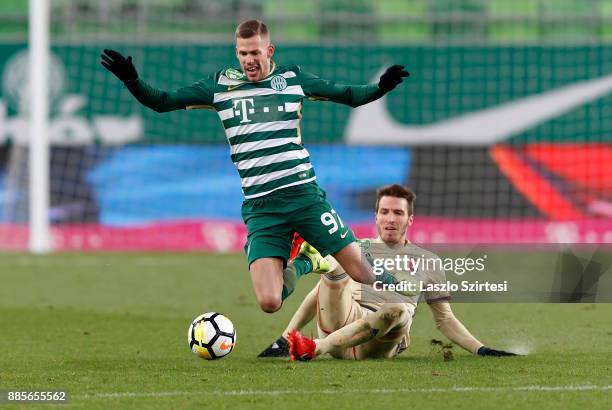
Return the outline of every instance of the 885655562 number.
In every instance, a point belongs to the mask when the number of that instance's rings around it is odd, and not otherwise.
[[[38,391],[32,390],[2,390],[0,396],[0,403],[23,402],[42,402],[65,403],[68,401],[68,395],[66,391],[50,390],[42,390]]]

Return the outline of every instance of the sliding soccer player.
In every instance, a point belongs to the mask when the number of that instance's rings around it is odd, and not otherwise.
[[[448,338],[471,353],[487,356],[511,356],[513,353],[488,348],[473,336],[454,315],[449,304],[450,294],[444,291],[417,292],[402,299],[392,292],[377,292],[373,287],[358,284],[350,279],[341,267],[336,264],[331,270],[323,275],[317,286],[306,297],[282,337],[261,353],[259,357],[274,357],[291,355],[292,360],[310,360],[322,354],[329,354],[333,357],[344,359],[391,358],[406,349],[409,343],[409,333],[419,296],[424,298],[431,310],[438,329]],[[419,258],[423,256],[437,259],[436,255],[412,244],[405,239],[407,230],[413,221],[415,193],[399,185],[390,185],[379,189],[375,208],[376,224],[379,237],[365,244],[374,259],[393,259],[397,255]],[[419,279],[428,284],[442,284],[447,281],[443,270],[432,270],[419,273]],[[313,340],[298,333],[314,317],[318,323],[319,338]]]
[[[210,108],[217,112],[223,125],[230,146],[231,158],[238,170],[245,198],[242,208],[242,217],[247,227],[248,235],[245,247],[253,286],[258,303],[265,312],[277,311],[286,297],[294,290],[297,278],[313,270],[325,271],[324,261],[305,251],[288,266],[287,262],[294,230],[325,255],[332,254],[354,281],[372,284],[374,276],[369,266],[362,263],[360,251],[350,228],[345,226],[326,198],[325,192],[318,186],[308,151],[303,147],[300,129],[302,101],[306,97],[312,100],[327,100],[355,107],[374,101],[393,89],[409,74],[397,65],[388,68],[377,84],[361,85],[346,85],[323,79],[304,71],[297,65],[278,66],[272,59],[275,50],[264,22],[252,20],[240,24],[236,30],[236,55],[241,67],[223,69],[189,86],[170,92],[154,88],[139,77],[130,57],[126,58],[114,50],[104,50],[101,64],[119,78],[140,103],[160,113],[180,109]],[[394,279],[388,275],[385,280],[391,283]]]

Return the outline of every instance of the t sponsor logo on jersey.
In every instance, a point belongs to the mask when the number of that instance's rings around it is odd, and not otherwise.
[[[247,113],[252,114],[254,113],[254,105],[253,98],[246,98],[242,99],[235,99],[233,102],[233,107],[235,110],[234,115],[243,117],[240,123],[247,123],[253,121],[248,118]]]
[[[281,91],[287,88],[287,82],[285,78],[279,75],[275,75],[270,79],[271,88],[277,91]]]
[[[245,74],[240,71],[236,69],[232,68],[228,68],[225,72],[225,76],[230,79],[235,80],[240,80],[245,79]]]

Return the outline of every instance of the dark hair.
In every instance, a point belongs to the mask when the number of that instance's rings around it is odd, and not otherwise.
[[[412,215],[414,212],[414,202],[416,198],[416,195],[411,189],[398,184],[390,184],[382,187],[377,190],[377,196],[375,208],[375,212],[377,213],[379,208],[380,199],[385,196],[387,196],[399,198],[403,198],[407,200],[408,210],[408,216]]]
[[[236,38],[240,38],[247,39],[258,35],[263,37],[268,35],[268,29],[264,22],[257,20],[249,20],[244,22],[243,22],[238,25],[235,32]]]

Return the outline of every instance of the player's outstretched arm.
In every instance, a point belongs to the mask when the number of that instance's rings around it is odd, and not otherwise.
[[[170,92],[157,89],[149,85],[140,78],[136,69],[133,64],[131,56],[126,57],[114,50],[108,49],[104,49],[101,55],[101,65],[112,73],[123,82],[128,89],[140,103],[160,113],[187,108],[191,106],[198,106],[198,108],[205,108],[212,103],[212,93],[203,80],[190,86],[186,87]]]
[[[438,329],[449,339],[471,353],[483,356],[515,356],[516,354],[499,350],[491,349],[487,347],[473,336],[465,327],[454,315],[449,303],[445,301],[442,301],[429,304],[431,310]]]
[[[403,82],[403,78],[411,75],[405,70],[405,66],[401,65],[393,65],[386,70],[380,77],[378,85],[379,89],[386,93],[394,89],[395,87]]]
[[[303,80],[302,85],[305,93],[310,99],[317,100],[327,100],[355,107],[363,105],[373,101],[383,96],[388,92],[392,90],[398,85],[403,82],[403,78],[408,77],[410,74],[406,71],[402,65],[393,65],[386,70],[381,76],[377,84],[359,85],[352,85],[337,83],[333,81],[322,79],[315,75],[299,70]]]
[[[125,57],[117,51],[109,49],[104,49],[101,55],[101,65],[111,72],[124,83],[136,82],[139,77],[137,72],[132,62],[132,56]]]
[[[446,301],[440,301],[428,304],[432,312],[436,324],[436,328],[450,340],[466,350],[474,354],[477,354],[479,348],[483,346],[483,343],[476,339],[454,315],[449,303]]]

